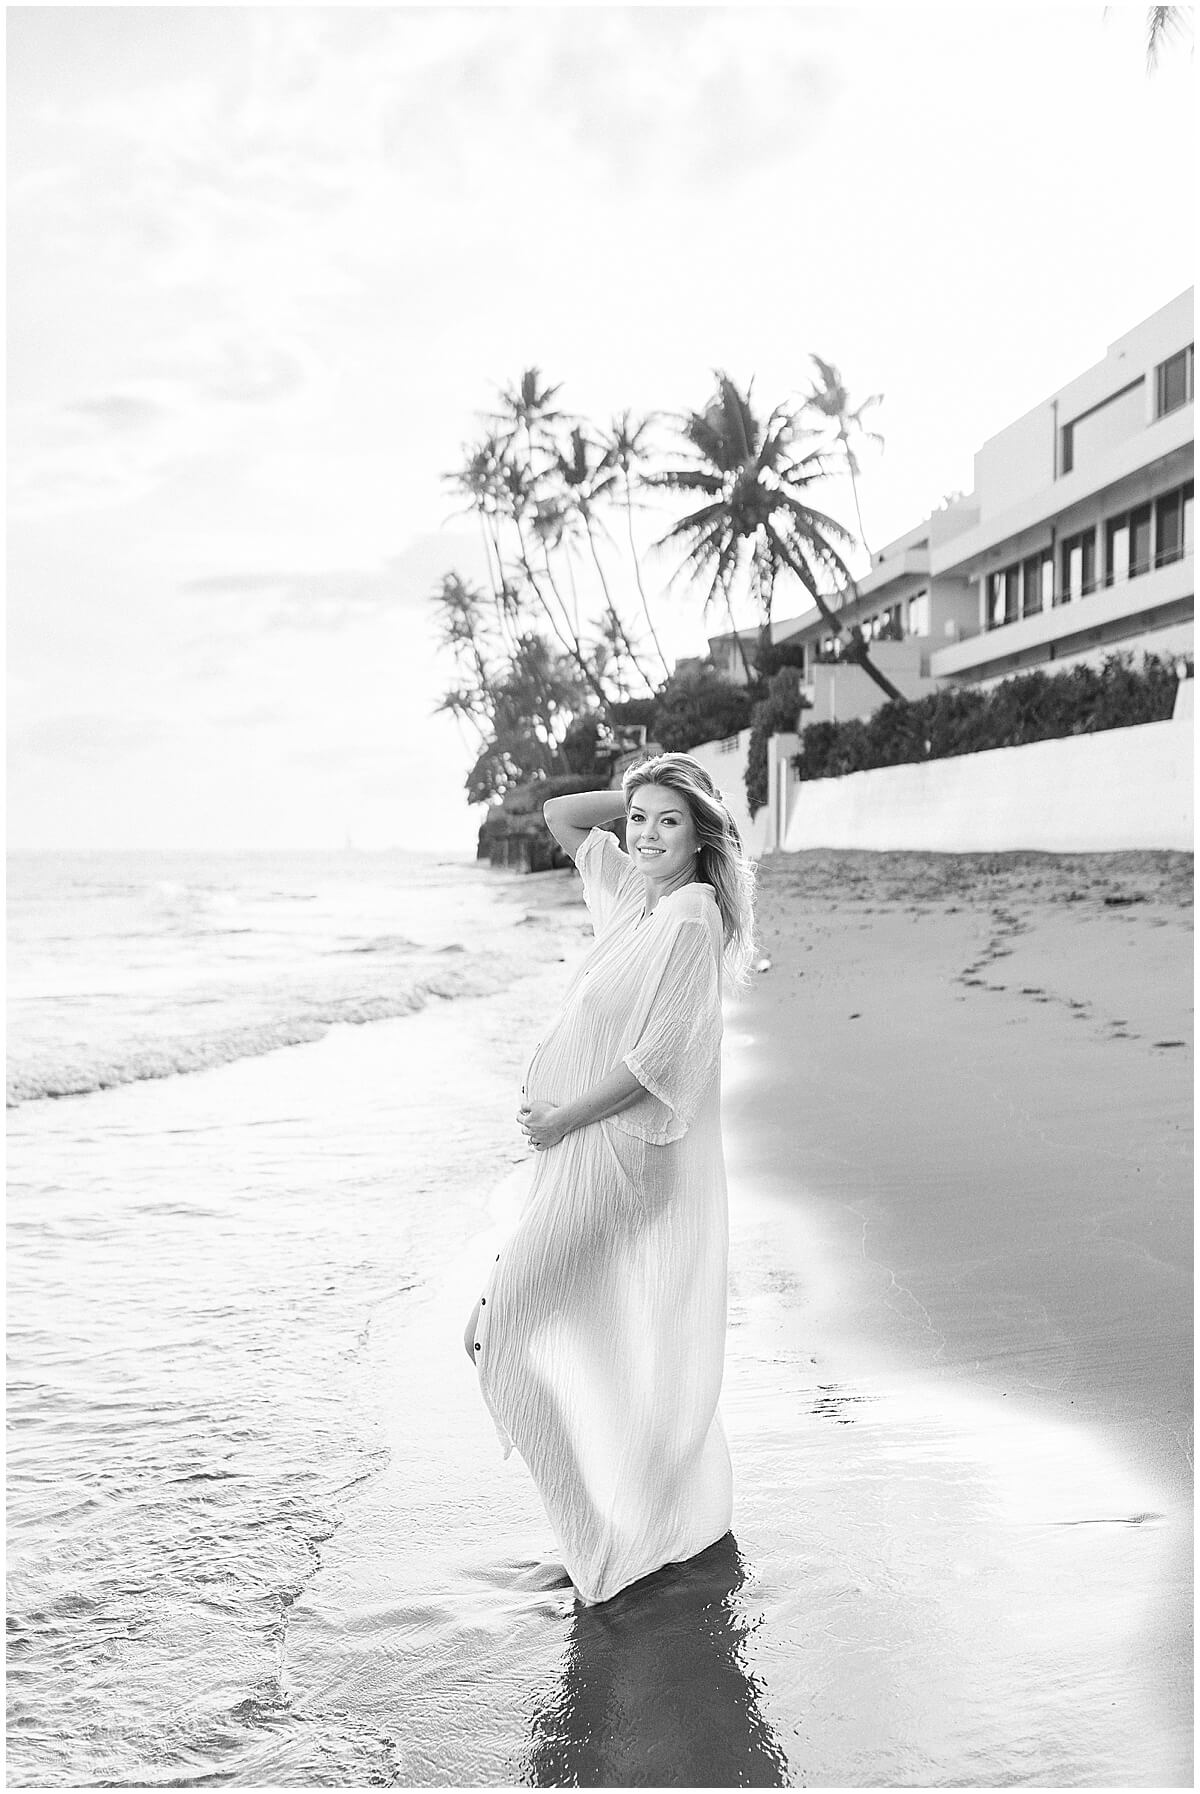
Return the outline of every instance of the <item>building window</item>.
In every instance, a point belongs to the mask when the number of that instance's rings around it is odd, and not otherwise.
[[[1151,566],[1151,506],[1147,504],[1132,511],[1129,518],[1129,576],[1135,577],[1148,572]]]
[[[1060,461],[1061,473],[1067,474],[1073,471],[1074,463],[1074,423],[1067,423],[1061,427],[1061,444]]]
[[[1130,557],[1129,552],[1129,531],[1128,516],[1124,515],[1107,521],[1105,528],[1105,565],[1104,582],[1107,587],[1123,581],[1129,576]]]
[[[987,628],[993,629],[1015,621],[1019,616],[1020,564],[987,575]]]
[[[1163,496],[1156,502],[1156,539],[1155,566],[1163,566],[1183,557],[1183,495],[1181,490]]]
[[[1164,495],[1157,500],[1155,505],[1154,566],[1160,567],[1181,559],[1191,551],[1193,496],[1194,490],[1192,482]]]
[[[1052,600],[1053,558],[1049,551],[1043,551],[1037,555],[1027,558],[1023,564],[1022,585],[1022,615],[1026,617],[1040,613],[1044,608],[1049,608]]]
[[[926,636],[930,631],[930,596],[928,591],[923,591],[916,594],[907,601],[907,630],[909,635]]]
[[[1064,540],[1061,546],[1060,575],[1060,586],[1056,602],[1062,604],[1081,598],[1094,590],[1096,581],[1095,564],[1095,529],[1089,529]]]
[[[1094,462],[1118,444],[1133,435],[1145,426],[1145,379],[1141,377],[1065,424],[1060,429],[1059,471],[1064,475]]]
[[[1155,371],[1156,393],[1156,417],[1166,416],[1194,399],[1194,345],[1190,344],[1158,365]]]
[[[1155,562],[1152,552],[1152,519],[1156,510],[1161,518],[1166,513],[1168,531],[1171,527],[1169,500],[1176,495],[1167,495],[1154,507],[1147,503],[1108,520],[1105,526],[1105,561],[1104,584],[1108,586],[1147,573]],[[1182,539],[1183,511],[1181,503],[1179,510],[1178,533]]]

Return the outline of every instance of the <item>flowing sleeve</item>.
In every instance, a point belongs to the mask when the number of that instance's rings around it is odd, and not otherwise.
[[[631,1044],[622,1061],[645,1088],[646,1094],[609,1119],[609,1125],[653,1144],[666,1144],[682,1138],[694,1121],[719,1071],[722,1030],[719,957],[709,926],[697,916],[681,919],[664,946],[659,976],[645,1005],[640,1007],[631,1034]]]
[[[623,900],[629,897],[632,881],[638,881],[640,877],[630,857],[622,851],[615,837],[606,829],[593,827],[578,848],[575,863],[582,879],[585,902],[591,915],[595,934],[599,936],[610,921]]]

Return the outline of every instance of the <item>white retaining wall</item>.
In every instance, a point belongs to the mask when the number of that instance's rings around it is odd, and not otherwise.
[[[724,793],[751,857],[759,858],[779,842],[786,852],[816,847],[955,852],[1029,850],[1069,852],[1168,849],[1191,851],[1193,844],[1193,680],[1181,685],[1173,721],[982,752],[924,764],[879,769],[835,779],[801,782],[792,778],[783,749],[792,750],[794,737],[772,738],[772,802],[750,820],[744,782],[750,732],[690,749]],[[772,825],[773,814],[783,820],[778,832]]]
[[[1179,715],[1176,720],[988,751],[921,764],[883,768],[825,780],[787,782],[787,817],[781,845],[787,852],[818,847],[966,852],[1022,849],[1067,852],[1193,848],[1192,728],[1189,716]]]

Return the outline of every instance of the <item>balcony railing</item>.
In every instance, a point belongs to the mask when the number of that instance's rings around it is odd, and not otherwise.
[[[1102,577],[1090,580],[1076,587],[1056,586],[1052,597],[1052,608],[1058,608],[1087,597],[1099,591],[1117,586],[1183,560],[1191,558],[1192,550],[1180,546],[1157,552],[1152,563],[1149,557],[1133,564],[1122,573],[1110,568]],[[1040,601],[999,617],[988,617],[985,623],[985,630],[991,632],[1043,613],[1046,606]]]

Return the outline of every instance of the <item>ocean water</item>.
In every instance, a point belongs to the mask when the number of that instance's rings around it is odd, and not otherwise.
[[[419,853],[345,853],[227,856],[112,854],[15,856],[8,864],[8,1104],[40,1097],[76,1094],[152,1077],[167,1076],[318,1038],[335,1022],[361,1023],[413,1012],[431,998],[478,994],[504,981],[517,965],[494,905],[491,871],[473,862]]]
[[[289,1715],[281,1684],[288,1616],[353,1494],[388,1460],[372,1393],[360,1390],[357,1366],[373,1320],[435,1275],[457,1221],[453,1205],[496,1176],[496,1140],[516,1139],[510,1084],[461,1052],[459,1008],[488,1016],[501,1066],[518,1050],[508,992],[541,970],[556,977],[584,935],[581,910],[527,912],[519,878],[433,854],[28,856],[10,865],[9,1172],[9,1780],[16,1786],[163,1784],[240,1779]],[[386,1779],[386,1749],[337,1717],[291,1725],[289,1773],[304,1781]],[[428,1039],[449,1043],[445,1068],[431,1081]],[[394,1036],[380,1072],[379,1027]],[[354,1062],[371,1031],[370,1071]]]

